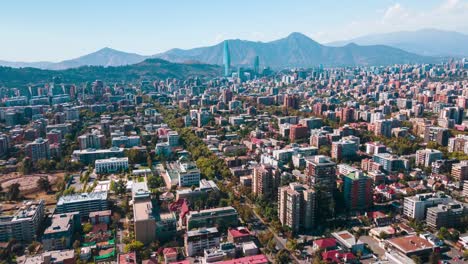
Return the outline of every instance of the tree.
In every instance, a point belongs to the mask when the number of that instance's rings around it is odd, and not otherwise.
[[[135,240],[125,246],[125,252],[136,252],[137,254],[140,253],[144,246],[144,244],[142,242]]]
[[[73,244],[73,248],[76,249],[78,249],[79,248],[81,244],[79,240],[75,240]]]
[[[19,167],[19,172],[24,175],[26,175],[32,172],[33,166],[31,159],[27,157],[28,158],[24,158]]]
[[[446,227],[441,227],[439,230],[438,235],[437,235],[439,239],[444,240],[449,238],[450,234],[447,229]]]
[[[275,259],[275,263],[279,263],[284,264],[291,263],[290,253],[287,250],[283,249],[276,254]]]
[[[420,257],[415,255],[414,254],[411,258],[415,264],[421,264],[423,263]]]
[[[293,251],[297,250],[298,246],[297,241],[294,239],[288,239],[286,245],[287,249],[291,250],[289,251]]]
[[[7,196],[8,200],[18,200],[20,197],[20,184],[18,183],[14,183],[10,185],[8,189]]]
[[[147,178],[148,183],[148,187],[152,189],[158,188],[164,185],[162,178],[163,177],[157,176],[152,175]]]
[[[84,224],[83,227],[83,231],[84,233],[88,233],[92,231],[93,227],[94,226],[90,223],[88,222]]]
[[[37,187],[42,190],[46,192],[49,192],[51,189],[51,185],[49,180],[47,176],[45,177],[40,177],[37,181]]]

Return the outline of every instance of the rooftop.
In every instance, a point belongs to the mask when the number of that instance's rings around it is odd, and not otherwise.
[[[50,234],[64,232],[69,230],[72,223],[70,222],[72,221],[74,216],[79,214],[78,212],[74,212],[72,213],[56,214],[52,216],[52,222],[50,226],[44,231],[44,234]]]
[[[429,249],[433,248],[433,245],[427,240],[416,235],[409,235],[411,236],[407,236],[394,238],[387,240],[388,243],[396,248],[402,252],[406,254],[419,251],[422,250]]]
[[[61,205],[63,204],[80,202],[94,200],[107,200],[107,192],[102,192],[85,193],[77,194],[73,194],[60,197],[59,202],[58,200],[57,205]]]

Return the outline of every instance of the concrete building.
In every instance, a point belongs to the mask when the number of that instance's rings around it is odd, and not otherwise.
[[[390,250],[394,250],[408,257],[415,256],[421,257],[423,259],[427,258],[434,250],[435,246],[427,240],[416,235],[408,235],[410,236],[405,236],[393,238],[386,240],[386,243],[389,249]]]
[[[46,139],[38,138],[34,142],[26,144],[26,154],[33,162],[37,162],[39,160],[44,159],[49,160],[51,156],[50,155],[50,150],[49,141]]]
[[[301,124],[296,124],[298,125],[292,125],[290,126],[290,130],[289,137],[292,143],[293,142],[298,141],[304,139],[308,137],[309,131],[308,127]]]
[[[111,148],[109,149],[93,149],[75,150],[72,155],[74,159],[86,165],[92,164],[93,163],[98,159],[106,159],[114,157],[123,157],[124,155],[124,149],[122,148]]]
[[[119,158],[113,157],[112,158],[104,159],[97,159],[95,162],[95,172],[98,173],[110,173],[121,172],[127,170],[129,167],[128,157]]]
[[[98,211],[108,210],[109,208],[107,197],[107,192],[95,192],[91,193],[85,193],[62,196],[58,200],[56,209],[56,213],[61,214],[65,213],[78,212],[80,213],[80,218],[85,218],[89,217],[89,213],[93,212]]]
[[[283,226],[287,226],[291,228],[293,232],[297,233],[301,230],[310,230],[315,227],[316,199],[315,191],[308,186],[297,183],[290,183],[289,185],[279,188],[278,201],[278,216],[280,221]]]
[[[187,256],[201,255],[205,249],[209,249],[219,247],[220,243],[221,234],[215,226],[210,228],[205,228],[193,230],[191,231],[187,231],[184,237],[184,244]]]
[[[424,136],[424,142],[427,143],[431,141],[436,142],[440,145],[445,146],[449,145],[448,144],[449,136],[450,136],[449,129],[445,128],[431,126],[427,126],[425,129]]]
[[[443,155],[441,151],[433,149],[422,149],[424,150],[420,150],[416,151],[416,165],[418,166],[431,167],[432,162],[442,159]]]
[[[178,161],[167,164],[166,172],[170,178],[174,178],[178,180],[178,187],[185,187],[198,186],[200,181],[200,171],[194,162],[190,161],[185,157],[181,157]]]
[[[53,250],[59,250],[66,249],[71,247],[73,242],[72,239],[76,230],[80,227],[81,223],[80,219],[79,212],[74,212],[72,213],[56,214],[51,217],[51,224],[44,232],[42,238],[42,242],[44,249],[48,251]]]
[[[99,130],[92,130],[92,132],[84,135],[78,136],[78,142],[81,150],[90,149],[100,149],[104,147],[105,147],[105,136],[101,134]]]
[[[185,223],[181,223],[186,226],[188,230],[205,227],[205,228],[215,226],[217,225],[220,229],[226,229],[231,226],[236,226],[238,222],[238,213],[236,209],[231,206],[226,207],[221,207],[196,211],[190,211],[185,217],[185,219],[181,219],[181,221],[185,221]]]
[[[321,155],[314,156],[305,158],[306,166],[305,173],[307,177],[307,182],[309,186],[320,186],[327,193],[331,196],[333,192],[336,188],[336,163],[332,161],[329,157]]]
[[[170,147],[175,147],[179,146],[179,140],[180,138],[179,134],[175,131],[169,131],[167,135],[168,142]]]
[[[428,194],[418,194],[414,196],[410,197],[405,197],[404,200],[403,210],[403,214],[408,217],[419,221],[423,220],[426,216],[426,212],[427,208],[435,206],[439,204],[445,204],[451,201],[451,198],[447,196],[443,193],[430,193]]]
[[[118,136],[116,137],[112,137],[112,147],[117,147],[130,148],[135,147],[140,145],[140,137],[138,136]]]
[[[407,170],[409,167],[409,161],[405,159],[403,159],[396,155],[394,155],[387,153],[381,153],[377,154],[374,154],[373,159],[374,162],[379,164],[382,165],[382,170],[385,172],[396,172],[402,170]]]
[[[462,161],[461,161],[452,165],[451,176],[456,180],[461,182],[468,181],[468,161],[466,160]]]
[[[275,195],[280,182],[280,178],[279,171],[275,170],[273,166],[265,164],[261,164],[254,167],[253,171],[252,186],[252,190],[254,194],[260,196],[269,197]]]
[[[13,238],[21,242],[25,243],[29,243],[38,238],[37,234],[42,223],[44,219],[44,213],[45,203],[42,199],[38,201],[25,201],[17,211],[12,215],[0,214],[0,242],[7,242]]]
[[[374,134],[378,136],[391,137],[392,123],[393,123],[392,120],[376,120],[375,123],[375,129]]]
[[[37,255],[31,256],[25,256],[18,257],[17,262],[19,264],[72,264],[76,263],[75,258],[75,250],[71,249],[69,250],[65,250],[47,251]]]
[[[459,227],[462,222],[461,220],[467,215],[468,211],[462,204],[453,202],[446,204],[440,204],[434,207],[427,208],[426,224],[430,227],[437,229],[444,227],[450,228],[455,227]]]
[[[373,202],[373,180],[361,171],[355,171],[343,177],[343,189],[344,199],[346,206],[349,210],[364,210],[372,206]]]
[[[357,155],[357,151],[359,150],[359,139],[358,141],[342,139],[342,140],[336,142],[332,142],[331,155],[331,157],[337,160],[348,159],[346,158],[351,158]]]

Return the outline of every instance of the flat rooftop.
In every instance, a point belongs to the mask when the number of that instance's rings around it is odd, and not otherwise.
[[[59,202],[58,200],[57,205],[61,205],[63,204],[80,202],[96,200],[107,200],[107,192],[103,191],[105,192],[96,192],[88,193],[74,194],[60,197]]]

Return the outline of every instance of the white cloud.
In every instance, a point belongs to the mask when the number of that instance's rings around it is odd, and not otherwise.
[[[399,3],[397,3],[391,6],[386,9],[383,17],[382,20],[383,23],[397,19],[405,18],[409,16],[409,15],[406,9],[402,7],[403,6]]]

